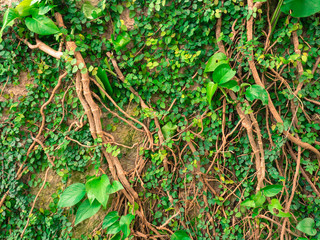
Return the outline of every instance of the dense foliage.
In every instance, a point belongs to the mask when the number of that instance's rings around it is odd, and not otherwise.
[[[95,6],[75,0],[49,1],[33,1],[34,7],[2,10],[1,15],[5,20],[10,12],[12,21],[1,30],[0,55],[0,165],[1,173],[0,196],[0,239],[111,239],[208,239],[294,239],[318,239],[320,235],[320,184],[319,180],[320,140],[320,39],[320,15],[308,9],[298,9],[304,18],[295,18],[297,1],[285,0],[282,16],[270,23],[278,1],[208,0],[131,0],[125,1],[115,0],[101,1]],[[91,218],[103,205],[102,217],[90,227]],[[55,49],[54,54],[48,55],[49,47]],[[83,216],[75,216],[85,208]],[[88,198],[80,203],[86,193]],[[24,0],[28,7],[32,2]],[[19,87],[22,93],[14,92]],[[317,2],[308,1],[318,7]],[[40,195],[44,190],[47,196]]]

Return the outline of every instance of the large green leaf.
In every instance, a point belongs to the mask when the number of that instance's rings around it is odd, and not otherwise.
[[[85,195],[85,185],[81,183],[75,183],[66,188],[65,190],[61,195],[58,205],[60,207],[69,207],[74,205],[78,203]]]
[[[262,87],[259,85],[255,84],[247,88],[245,94],[246,98],[250,101],[253,101],[257,99],[261,100],[264,105],[267,105],[268,103],[268,94],[266,90]]]
[[[31,0],[24,0],[18,5],[17,5],[15,9],[21,17],[23,17],[27,16],[31,14],[31,11],[33,7],[31,3],[33,1]]]
[[[118,222],[119,216],[117,211],[111,211],[113,212],[109,212],[106,216],[103,221],[102,228],[103,229],[104,229],[110,226],[116,222],[117,220]]]
[[[290,217],[291,215],[290,213],[286,213],[282,211],[283,207],[281,205],[278,199],[272,199],[270,204],[268,206],[268,210],[274,215],[278,217]]]
[[[271,186],[267,186],[261,189],[261,190],[266,197],[272,197],[276,195],[280,192],[281,192],[281,191],[283,187],[282,185],[269,185]]]
[[[297,227],[296,228],[300,231],[310,236],[315,236],[317,233],[316,229],[314,229],[315,223],[314,219],[310,218],[306,218],[304,219],[298,223]]]
[[[19,16],[15,9],[8,8],[4,14],[3,17],[3,22],[2,27],[0,31],[0,43],[2,39],[1,38],[2,34],[4,30],[7,26],[12,26],[12,23],[13,25],[15,19],[19,17]]]
[[[103,174],[105,175],[103,175],[99,177],[94,177],[92,178],[88,181],[87,182],[85,186],[87,193],[88,199],[90,203],[93,203],[96,198],[105,208],[108,201],[109,197],[109,196],[107,192],[107,187],[110,186],[110,182],[107,175]]]
[[[108,194],[112,194],[118,191],[123,189],[123,188],[122,184],[118,181],[113,181],[112,184],[111,184],[107,186],[107,190],[106,190]]]
[[[51,19],[47,17],[42,15],[37,15],[39,16],[35,16],[32,18],[29,17],[25,19],[25,21],[27,28],[31,31],[36,33],[40,35],[49,35],[54,34],[59,32],[59,29]]]
[[[101,204],[97,201],[95,200],[91,205],[88,199],[86,199],[79,207],[76,214],[75,225],[76,225],[88,218],[89,218],[98,212],[101,206]]]
[[[210,57],[207,64],[204,72],[211,72],[215,71],[216,68],[222,64],[228,64],[228,61],[226,55],[223,53],[221,53],[219,52]]]
[[[170,239],[173,240],[191,240],[191,239],[187,233],[183,230],[179,230],[177,231],[172,235]]]
[[[218,84],[213,82],[209,82],[206,89],[206,93],[208,102],[211,107],[212,98],[217,89],[218,85]]]
[[[290,12],[290,10],[292,10],[292,14],[290,14],[294,17],[307,17],[312,15],[320,11],[320,1],[318,0],[285,0],[283,5],[282,6],[281,10],[286,13],[289,14]]]
[[[222,64],[218,66],[213,73],[212,77],[214,82],[220,84],[218,85],[223,84],[229,81],[235,76],[236,72],[232,70],[228,64]]]

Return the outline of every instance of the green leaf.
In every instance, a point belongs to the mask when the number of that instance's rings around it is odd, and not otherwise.
[[[274,209],[279,210],[283,209],[283,208],[280,203],[278,199],[272,199],[270,204],[268,206],[269,211],[273,214],[275,215],[274,210]]]
[[[266,197],[272,197],[276,195],[280,192],[281,192],[281,191],[283,187],[282,185],[269,185],[271,186],[267,186],[261,189],[261,190]]]
[[[290,213],[286,213],[282,211],[283,207],[281,205],[278,199],[272,199],[270,204],[268,206],[268,210],[274,215],[280,217],[291,217],[291,214]]]
[[[246,98],[250,101],[255,101],[253,100],[257,99],[261,100],[264,105],[267,105],[268,103],[268,94],[266,90],[262,87],[256,84],[247,88],[245,94]]]
[[[86,189],[89,202],[92,204],[96,198],[105,208],[109,198],[107,191],[107,187],[110,186],[110,182],[107,175],[103,174],[105,175],[103,175],[99,177],[94,177],[92,178],[88,181],[87,182],[85,186]]]
[[[116,234],[121,231],[121,228],[119,223],[118,221],[116,222],[109,227],[107,229],[107,234]]]
[[[315,236],[317,233],[316,229],[314,229],[315,223],[314,219],[310,218],[306,218],[304,219],[298,223],[297,227],[296,228],[300,231],[310,236]]]
[[[44,15],[48,12],[54,7],[56,6],[54,5],[48,5],[46,6],[41,6],[39,9],[39,13],[37,14],[41,15]]]
[[[255,202],[254,201],[250,199],[247,199],[245,200],[240,204],[241,206],[250,207],[248,208],[252,207],[254,207],[252,208],[256,207]]]
[[[228,81],[224,83],[220,84],[222,83],[219,83],[219,86],[222,87],[229,89],[232,89],[236,87],[237,85],[238,87],[238,85],[237,81],[233,80],[229,80],[231,81]]]
[[[95,76],[96,80],[98,83],[102,88],[103,89],[106,91],[105,87],[103,83],[100,78],[96,75]],[[104,92],[99,88],[100,95],[102,96],[103,100],[105,100],[106,96]]]
[[[101,206],[101,205],[98,201],[94,201],[91,205],[88,199],[86,199],[79,207],[76,214],[75,225],[75,226],[86,219],[89,218],[98,212]]]
[[[66,188],[64,192],[61,195],[58,205],[60,207],[68,207],[72,206],[76,204],[84,197],[86,192],[85,189],[85,185],[81,183],[75,183]]]
[[[172,137],[176,131],[177,127],[177,125],[172,123],[171,121],[169,122],[162,127],[161,129],[165,139],[167,140],[168,139]]]
[[[121,14],[122,13],[124,9],[122,5],[117,5],[117,7],[116,7],[119,14]]]
[[[229,89],[235,92],[238,92],[240,90],[240,86],[238,85],[233,86],[235,87],[233,87]]]
[[[121,216],[120,221],[120,225],[125,225],[129,226],[134,218],[135,218],[135,216],[131,214],[128,214],[124,216]]]
[[[173,240],[191,240],[191,239],[187,233],[183,230],[179,230],[177,231],[172,235],[170,239]]]
[[[119,216],[117,211],[111,211],[113,212],[109,212],[106,216],[103,221],[102,228],[103,229],[104,229],[110,226],[116,222],[118,220]]]
[[[85,2],[82,6],[82,11],[86,18],[90,19],[94,19],[98,17],[101,12],[101,9],[99,8],[94,7],[88,0],[87,2]]]
[[[40,35],[49,35],[54,34],[59,32],[59,29],[50,18],[46,17],[47,16],[37,15],[39,16],[35,16],[32,18],[29,17],[25,19],[25,21],[27,28],[31,31],[36,33]]]
[[[2,27],[0,31],[0,40],[2,36],[2,34],[4,30],[7,26],[12,26],[14,22],[15,19],[19,17],[18,13],[14,9],[8,8],[4,14],[3,17],[3,22]]]
[[[112,33],[111,39],[109,41],[113,44],[116,51],[118,51],[124,48],[131,40],[131,39],[128,33],[126,32],[122,32],[122,33],[118,35],[116,39],[114,39],[114,35]]]
[[[76,65],[74,65],[72,69],[72,73],[76,73],[78,70],[78,66]]]
[[[211,107],[212,98],[217,89],[218,85],[218,84],[213,82],[209,82],[206,89],[206,93],[208,102]]]
[[[262,206],[266,200],[266,197],[261,193],[263,192],[259,191],[254,195],[253,194],[252,199],[255,203],[255,207],[262,207]]]
[[[129,236],[131,231],[130,232],[130,228],[129,225],[121,225],[120,223],[120,227],[123,234],[123,239],[125,239]]]
[[[120,240],[121,238],[121,232],[116,233],[118,234],[113,235],[110,239],[111,240]],[[123,237],[122,239],[124,239]]]
[[[226,55],[223,53],[217,53],[215,54],[209,58],[208,63],[206,65],[205,71],[203,72],[211,72],[215,71],[216,68],[222,64],[228,64],[228,61]]]
[[[258,216],[263,208],[259,207],[255,208],[254,208],[252,212],[252,217],[254,218]]]
[[[212,77],[214,82],[220,84],[218,85],[223,84],[229,81],[235,76],[236,72],[237,71],[233,71],[228,64],[222,64],[218,66],[213,73]]]
[[[312,15],[320,11],[320,1],[318,0],[285,0],[281,8],[282,11],[288,14],[289,14],[290,10],[292,10],[292,14],[290,14],[294,17],[307,17]]]
[[[127,214],[126,216],[121,216],[119,224],[120,222],[121,231],[122,229],[124,239],[128,237],[130,234],[130,225],[132,221],[135,217],[135,216],[131,214]]]
[[[104,87],[106,91],[109,95],[112,95],[113,94],[113,90],[110,83],[107,75],[105,70],[104,70],[100,67],[98,67],[97,74],[97,75],[100,79],[103,84]]]
[[[31,4],[32,0],[24,0],[18,5],[17,5],[15,9],[21,17],[23,17],[27,16],[31,14],[31,9],[33,8]]]
[[[123,188],[122,184],[118,181],[113,181],[112,184],[108,185],[106,190],[108,194],[112,194],[122,189],[123,189]]]

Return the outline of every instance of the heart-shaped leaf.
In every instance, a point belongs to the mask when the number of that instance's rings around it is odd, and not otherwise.
[[[103,221],[102,228],[103,229],[104,229],[110,226],[116,222],[119,218],[118,212],[116,211],[111,211],[113,212],[109,212],[106,216]]]
[[[49,35],[54,34],[59,32],[59,29],[51,19],[47,17],[42,15],[37,15],[39,16],[35,16],[32,18],[29,17],[25,19],[25,21],[27,28],[31,31],[36,33],[40,35]]]
[[[314,229],[315,223],[314,219],[310,218],[306,218],[304,219],[298,223],[297,227],[296,228],[300,231],[310,236],[315,236],[317,233],[316,229]]]
[[[84,197],[86,192],[85,189],[85,185],[81,183],[75,183],[66,188],[64,192],[61,195],[58,205],[60,207],[68,207],[72,206],[76,204]]]
[[[233,71],[228,64],[222,64],[218,66],[213,73],[212,77],[214,82],[220,84],[218,85],[223,84],[229,81],[235,76],[236,72],[237,71]]]
[[[85,186],[86,189],[89,202],[92,203],[96,198],[105,208],[109,198],[107,190],[107,187],[110,186],[110,182],[107,175],[103,174],[105,175],[103,175],[99,177],[94,177],[92,178],[88,181],[87,182]]]
[[[118,181],[113,181],[112,184],[108,185],[106,190],[108,194],[112,194],[118,191],[123,189],[123,188],[122,184]]]
[[[268,206],[268,210],[274,215],[280,217],[290,217],[291,215],[290,213],[286,213],[282,211],[283,207],[281,205],[278,199],[272,199],[270,204]]]
[[[218,85],[218,84],[213,82],[209,82],[206,89],[206,93],[208,102],[211,107],[212,98],[217,89]]]
[[[283,187],[282,185],[269,185],[271,186],[267,186],[261,189],[261,190],[266,197],[272,197],[276,195],[280,192],[281,192],[281,191]]]
[[[247,88],[245,94],[246,98],[250,101],[253,101],[257,99],[261,100],[264,105],[267,105],[268,103],[268,94],[266,90],[262,87],[259,85],[255,84]]]
[[[209,58],[208,63],[206,65],[205,71],[203,72],[211,72],[215,71],[215,70],[219,65],[224,64],[228,64],[228,61],[226,55],[223,53],[217,53],[215,54]]]
[[[289,14],[290,10],[292,10],[292,14],[290,14],[294,17],[307,17],[312,15],[320,11],[320,1],[318,0],[285,0],[283,6],[282,4],[281,10],[286,13]]]
[[[95,200],[91,205],[88,199],[86,199],[79,207],[76,214],[75,225],[76,225],[88,218],[89,218],[98,212],[101,206],[101,204],[97,201]]]

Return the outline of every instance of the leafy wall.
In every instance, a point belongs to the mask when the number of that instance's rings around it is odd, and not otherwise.
[[[95,6],[79,1],[35,1],[52,23],[47,22],[55,31],[46,36],[43,28],[29,24],[40,16],[17,17],[12,25],[4,28],[0,50],[0,158],[1,162],[0,239],[109,239],[113,236],[125,236],[127,230],[133,239],[317,239],[320,225],[319,193],[320,125],[319,39],[320,29],[319,12],[301,19],[279,11],[276,1],[206,0],[163,0],[101,1]],[[80,203],[76,207],[60,208],[58,203],[66,187],[74,183],[86,183],[92,175],[99,176],[107,174],[112,180],[121,182],[124,189],[110,196],[106,209],[75,227],[75,216]],[[135,216],[119,234],[106,223],[116,210],[119,216]],[[272,18],[275,11],[281,14],[277,22]],[[53,48],[56,52],[48,55]]]

